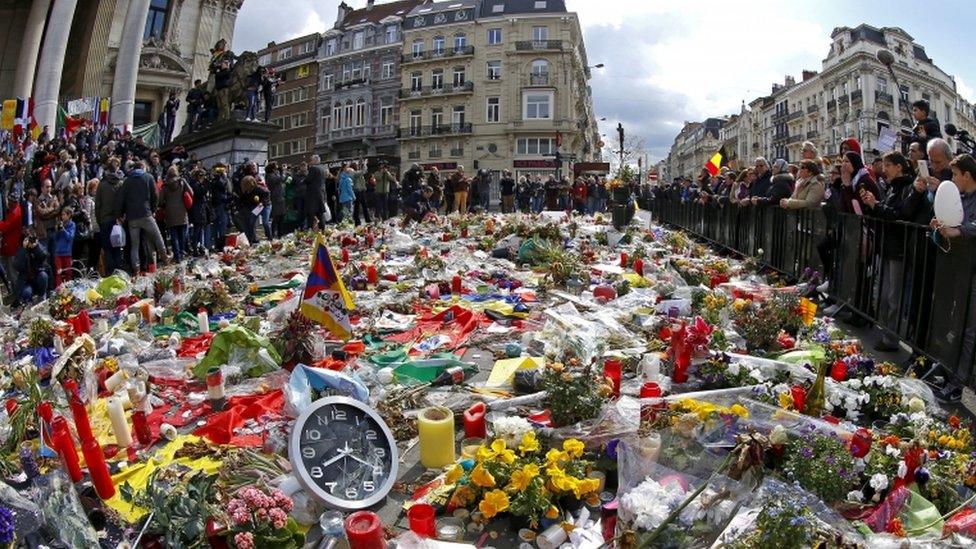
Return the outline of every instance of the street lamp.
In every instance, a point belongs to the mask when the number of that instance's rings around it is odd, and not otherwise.
[[[588,66],[588,68],[603,68],[606,66],[602,63],[600,63],[592,66]]]

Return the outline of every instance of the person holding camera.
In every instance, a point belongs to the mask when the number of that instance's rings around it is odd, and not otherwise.
[[[14,292],[14,307],[31,303],[36,298],[43,299],[47,296],[49,280],[48,251],[44,242],[39,239],[32,229],[27,229],[27,235],[24,239],[21,247],[14,259],[14,266],[17,276],[16,286]]]

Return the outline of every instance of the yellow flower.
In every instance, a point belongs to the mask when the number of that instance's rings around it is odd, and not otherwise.
[[[555,505],[550,505],[545,513],[545,517],[549,519],[554,519],[559,517],[560,513],[559,509]]]
[[[789,410],[793,408],[794,402],[792,396],[789,392],[783,392],[778,395],[778,403],[781,408]]]
[[[746,419],[749,417],[749,411],[743,406],[737,403],[731,406],[730,411],[733,414],[741,418]]]
[[[494,457],[492,450],[487,446],[481,445],[476,452],[476,462],[481,463],[487,461]]]
[[[563,521],[560,525],[561,528],[568,534],[568,533],[572,533],[575,529],[575,524],[571,523],[572,522]]]
[[[473,487],[466,485],[458,488],[453,494],[452,499],[453,503],[460,507],[465,507],[471,503],[472,503],[475,498],[475,493]]]
[[[539,467],[534,464],[528,464],[520,470],[514,472],[511,477],[511,486],[520,491],[526,490],[531,483],[533,479],[539,475]]]
[[[498,458],[509,465],[515,461],[515,456],[513,451],[507,449],[505,441],[501,439],[497,439],[491,444],[491,449],[494,454],[493,456]]]
[[[508,509],[509,505],[509,499],[506,493],[497,489],[485,494],[483,499],[479,504],[479,509],[486,518],[491,518]]]
[[[569,459],[568,455],[564,451],[560,451],[556,449],[550,449],[546,455],[547,463],[551,465],[557,464],[561,462]]]
[[[484,488],[490,488],[495,486],[495,478],[484,468],[482,464],[478,464],[472,471],[471,476],[471,481],[477,486]]]
[[[575,483],[573,490],[575,497],[582,499],[585,495],[596,491],[599,487],[599,481],[596,479],[582,479]]]
[[[453,484],[457,482],[461,477],[463,473],[463,469],[460,465],[456,464],[447,472],[445,479],[445,483],[449,484]]]
[[[524,454],[537,451],[540,449],[540,445],[537,439],[534,431],[529,431],[523,435],[521,442],[518,449],[520,453]]]
[[[584,444],[580,441],[576,439],[569,439],[563,442],[563,450],[566,451],[570,458],[578,458],[583,455],[584,448]]]

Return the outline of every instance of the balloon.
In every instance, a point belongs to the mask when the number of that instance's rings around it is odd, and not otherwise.
[[[957,186],[950,181],[943,181],[938,188],[935,197],[934,206],[935,216],[945,227],[959,227],[962,223],[964,217],[960,193]]]

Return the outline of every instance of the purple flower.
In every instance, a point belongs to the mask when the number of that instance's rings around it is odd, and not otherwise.
[[[811,459],[813,456],[813,450],[809,447],[804,447],[800,449],[800,455],[806,459]]]
[[[15,528],[13,513],[7,506],[0,505],[0,545],[6,545],[12,543],[14,536]]]

